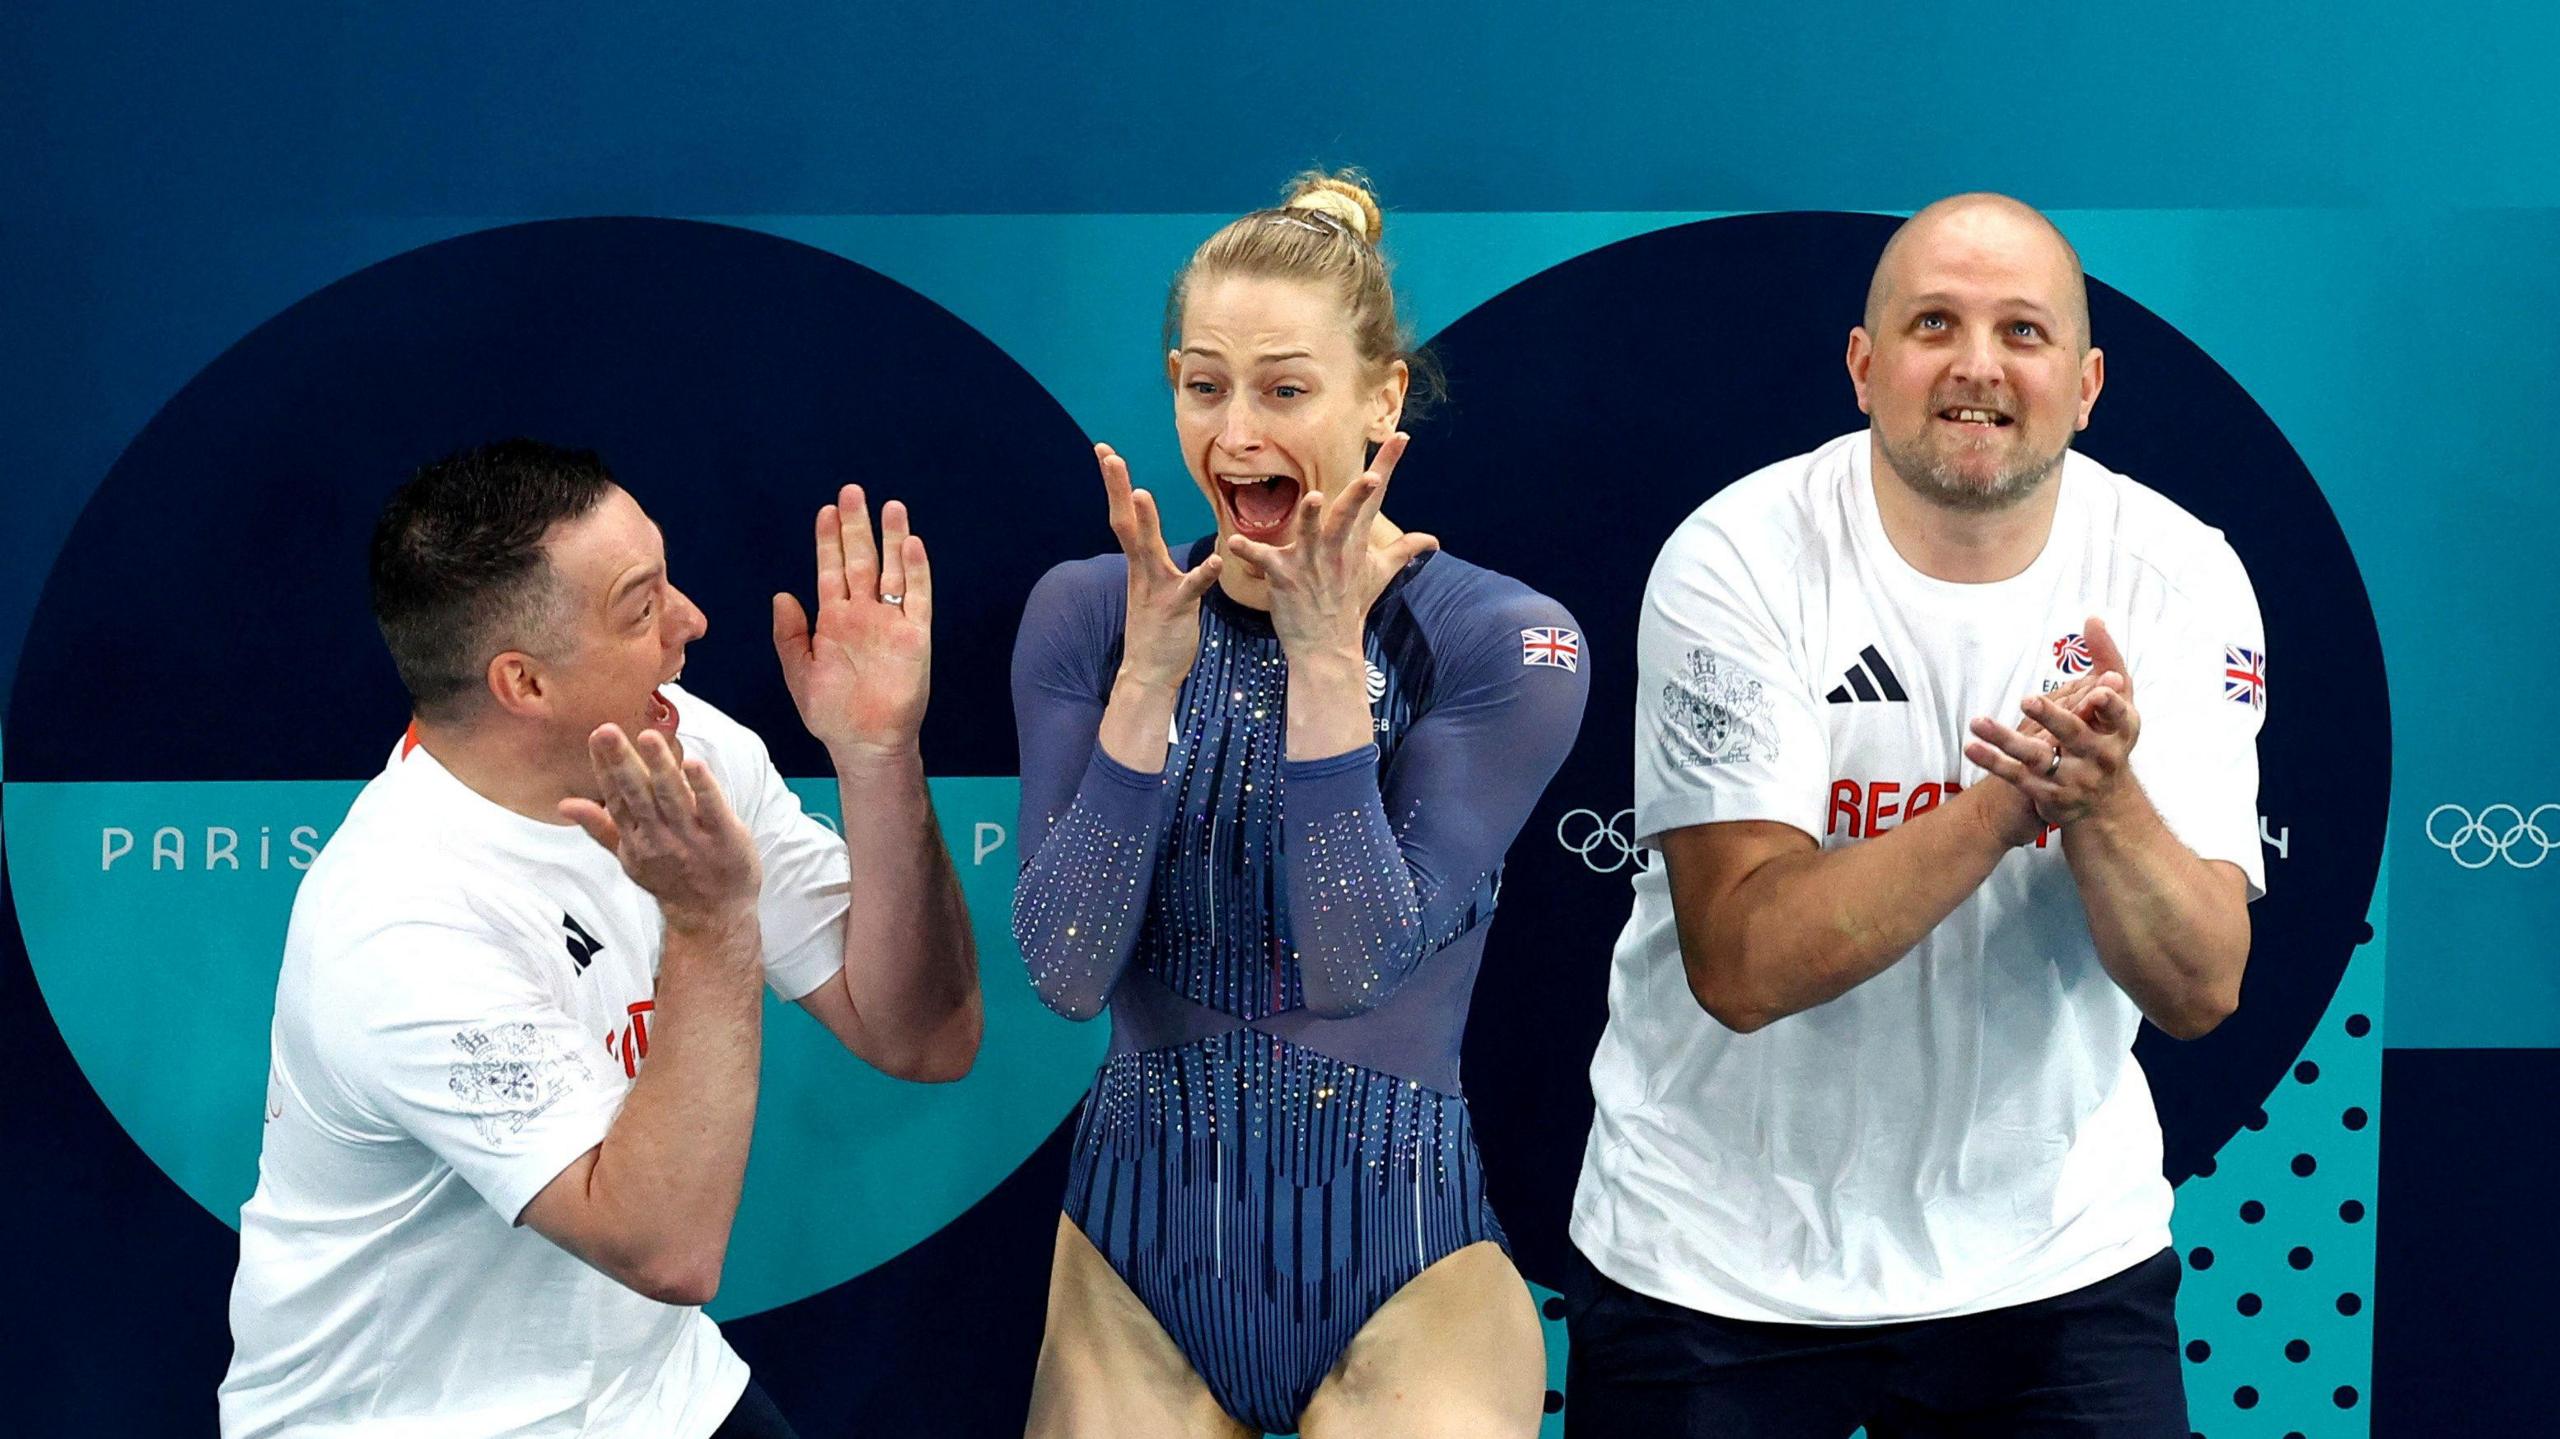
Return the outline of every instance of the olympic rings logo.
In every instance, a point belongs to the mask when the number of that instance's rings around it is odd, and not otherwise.
[[[1567,812],[1558,821],[1556,833],[1560,846],[1581,858],[1593,872],[1606,874],[1640,863],[1647,851],[1635,844],[1626,829],[1632,827],[1633,807],[1627,807],[1606,818],[1593,809],[1579,808]]]
[[[2528,813],[2508,803],[2491,804],[2474,817],[2466,807],[2450,803],[2437,806],[2428,816],[2423,830],[2431,843],[2447,851],[2457,865],[2470,870],[2483,869],[2501,858],[2512,868],[2531,869],[2540,865],[2560,843],[2542,821],[2546,814],[2560,813],[2560,802],[2541,804]],[[2450,814],[2460,821],[2445,834],[2439,821]],[[2527,844],[2531,846],[2530,858],[2521,858]]]

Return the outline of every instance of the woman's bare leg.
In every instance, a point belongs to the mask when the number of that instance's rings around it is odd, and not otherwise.
[[[1368,1320],[1317,1392],[1301,1419],[1303,1439],[1533,1439],[1542,1421],[1546,1363],[1536,1311],[1526,1284],[1502,1249],[1489,1241],[1472,1244],[1441,1259],[1401,1289]]]
[[[1044,1338],[1036,1370],[1027,1431],[1028,1439],[1247,1439],[1255,1433],[1225,1414],[1169,1335],[1080,1229],[1060,1215]]]

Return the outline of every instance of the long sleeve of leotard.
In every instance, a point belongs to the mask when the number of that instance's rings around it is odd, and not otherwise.
[[[1282,863],[1290,929],[1307,1009],[1330,1018],[1359,1014],[1391,996],[1427,958],[1479,921],[1475,901],[1576,738],[1589,684],[1577,624],[1561,604],[1518,589],[1491,602],[1478,600],[1452,629],[1459,644],[1435,660],[1433,703],[1404,738],[1384,776],[1378,773],[1376,746],[1284,766]]]
[[[1036,991],[1047,1007],[1073,1020],[1099,1016],[1132,956],[1168,819],[1162,774],[1140,774],[1112,760],[1099,746],[1099,731],[1121,645],[1126,580],[1125,559],[1117,555],[1059,565],[1042,578],[1029,597],[1012,659],[1011,681],[1021,760],[1021,788],[1016,835],[1022,861],[1015,893],[1013,931]]]

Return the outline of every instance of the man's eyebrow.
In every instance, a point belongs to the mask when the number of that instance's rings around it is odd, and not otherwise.
[[[1944,292],[1927,292],[1907,297],[1896,296],[1892,302],[1898,306],[1907,306],[1919,313],[1955,306],[1957,298]],[[2008,296],[1996,302],[1994,308],[2007,308],[2024,310],[2049,318],[2059,315],[2059,311],[2044,302],[2025,296]]]
[[[661,563],[650,565],[628,576],[615,586],[608,599],[608,607],[618,606],[638,587],[644,584],[652,584],[663,575],[665,566]]]

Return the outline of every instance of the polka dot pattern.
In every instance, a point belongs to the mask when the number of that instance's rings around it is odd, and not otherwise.
[[[2187,1265],[2178,1302],[2192,1431],[2203,1439],[2367,1439],[2365,1392],[2370,1387],[2373,1221],[2381,1066],[2382,952],[2370,942],[2357,952],[2322,1023],[2266,1101],[2219,1154],[2177,1191],[2173,1232]]]
[[[1529,1287],[1537,1305],[1546,1360],[1545,1391],[1543,1405],[1545,1417],[1539,1431],[1540,1439],[1563,1439],[1563,1411],[1567,1402],[1564,1391],[1568,1348],[1568,1336],[1565,1322],[1566,1302],[1560,1293],[1533,1282]]]
[[[2371,1323],[2366,1311],[2375,1266],[2370,1207],[2377,1180],[2376,1124],[2381,1074],[2382,953],[2369,942],[2350,966],[2319,1029],[2258,1114],[2177,1192],[2173,1231],[2186,1266],[2178,1301],[2193,1439],[2368,1439],[2364,1397],[2371,1376]],[[1548,1374],[1541,1439],[1562,1439],[1566,1337],[1561,1296],[1533,1284],[1547,1346]]]

